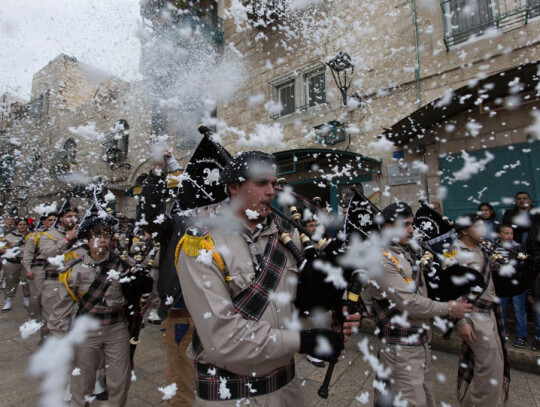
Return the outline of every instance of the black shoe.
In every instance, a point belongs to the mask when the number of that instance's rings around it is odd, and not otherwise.
[[[99,394],[94,394],[93,397],[100,401],[104,401],[108,400],[108,393],[109,392],[105,391]]]
[[[514,347],[519,348],[523,348],[527,346],[527,342],[526,338],[521,337],[517,337],[513,344]]]
[[[540,350],[540,340],[534,339],[532,346],[531,344],[531,349],[535,351],[536,351]]]

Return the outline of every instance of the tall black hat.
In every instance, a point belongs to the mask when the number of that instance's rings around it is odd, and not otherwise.
[[[407,203],[403,202],[396,202],[389,205],[382,210],[382,215],[384,218],[385,223],[393,223],[399,218],[408,218],[414,216],[411,207]]]
[[[66,198],[63,203],[59,211],[58,212],[58,217],[62,217],[65,213],[70,212],[72,212],[79,213],[79,209],[75,206],[71,204],[69,198]]]
[[[77,233],[77,239],[83,239],[88,238],[91,232],[95,227],[100,226],[108,226],[114,228],[118,224],[118,220],[113,216],[107,213],[105,209],[98,203],[96,198],[83,218],[79,226]]]
[[[180,180],[179,191],[177,198],[178,206],[181,211],[185,211],[219,203],[227,199],[228,197],[224,183],[221,182],[220,173],[230,160],[231,156],[224,148],[215,142],[206,134],[201,141],[190,159]]]

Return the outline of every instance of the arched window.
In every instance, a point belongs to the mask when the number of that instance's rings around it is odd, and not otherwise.
[[[112,165],[113,164],[122,162],[127,159],[129,146],[129,131],[128,133],[129,126],[126,120],[121,119],[114,126],[110,134],[106,136],[105,140],[102,144],[103,150],[103,157],[105,161]]]

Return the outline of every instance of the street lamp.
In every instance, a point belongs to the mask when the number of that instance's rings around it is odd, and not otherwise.
[[[343,52],[339,52],[335,57],[327,62],[330,69],[336,85],[340,91],[342,96],[343,104],[347,107],[347,92],[350,87],[352,83],[352,79],[354,72],[354,66],[352,63],[351,58],[347,53]],[[358,100],[358,95],[354,97]]]

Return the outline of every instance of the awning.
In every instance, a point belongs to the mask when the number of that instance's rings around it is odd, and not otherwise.
[[[452,95],[446,95],[422,107],[384,131],[383,135],[397,145],[403,145],[418,140],[428,130],[437,123],[465,111],[471,111],[498,98],[516,94],[520,94],[534,90],[538,85],[539,80],[538,71],[539,62],[535,62],[516,67],[493,75],[478,81],[471,81],[471,84],[455,90]]]
[[[273,153],[277,162],[277,176],[283,176],[289,174],[308,173],[312,173],[311,178],[317,178],[321,176],[320,172],[313,171],[314,168],[324,169],[325,168],[338,166],[337,171],[348,167],[354,172],[351,176],[356,177],[368,173],[381,174],[381,160],[374,159],[360,154],[348,151],[325,149],[294,149]]]

